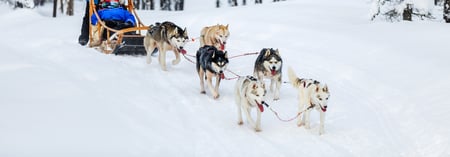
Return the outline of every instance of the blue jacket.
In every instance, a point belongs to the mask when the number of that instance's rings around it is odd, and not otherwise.
[[[105,20],[110,20],[126,22],[130,22],[134,27],[136,24],[135,17],[130,13],[126,10],[122,8],[112,8],[108,9],[103,9],[98,11],[98,16],[99,14],[100,19]],[[93,25],[96,25],[98,20],[97,19],[97,18],[94,13],[91,17],[91,21]]]

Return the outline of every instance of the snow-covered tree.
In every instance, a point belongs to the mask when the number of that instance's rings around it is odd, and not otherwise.
[[[431,11],[434,6],[433,1],[425,0],[373,0],[372,3],[372,7],[370,13],[370,17],[372,21],[376,18],[383,17],[387,20],[392,21],[400,21],[403,14],[407,14],[409,10],[408,7],[409,5],[411,8],[411,14],[413,18],[418,18],[422,20],[425,19],[434,19],[434,16],[432,16],[432,11]],[[404,11],[406,10],[407,12]]]

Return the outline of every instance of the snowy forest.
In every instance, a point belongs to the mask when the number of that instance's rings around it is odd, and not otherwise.
[[[430,20],[437,20],[441,19],[450,24],[450,0],[371,0],[371,8],[369,11],[369,20],[381,19],[391,22],[405,20],[403,21]],[[53,5],[54,13],[55,15],[58,9],[61,14],[73,15],[73,0],[0,0],[15,8],[32,8],[47,5]],[[154,10],[156,9],[170,11],[180,11],[184,10],[184,0],[134,0],[135,9],[142,10]],[[247,5],[247,3],[262,4],[263,0],[241,0],[243,1],[235,0],[216,0],[214,7],[218,8],[223,7],[234,7]],[[268,2],[278,2],[281,0],[271,0]]]

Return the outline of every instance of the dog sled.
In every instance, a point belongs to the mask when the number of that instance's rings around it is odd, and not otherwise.
[[[127,3],[120,5],[126,10],[134,16],[135,20],[135,26],[118,30],[108,26],[108,21],[101,19],[98,13],[100,7],[94,3],[94,0],[90,0],[89,15],[89,42],[90,40],[89,47],[94,47],[98,50],[102,52],[107,54],[126,55],[145,55],[146,51],[143,44],[143,40],[145,35],[143,32],[144,30],[148,30],[148,26],[144,25],[136,13],[134,8],[134,4],[132,0],[127,0]],[[92,25],[92,21],[90,17],[95,16],[98,21],[96,25]],[[106,38],[103,33],[104,32],[106,33]],[[93,31],[97,31],[96,33]]]

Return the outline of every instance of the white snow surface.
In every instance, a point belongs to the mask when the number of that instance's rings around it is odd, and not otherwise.
[[[60,15],[56,18],[51,18],[51,4],[41,8],[13,10],[0,4],[0,17],[2,34],[0,45],[0,157],[78,157],[82,156],[137,157],[160,156],[218,157],[241,156],[255,157],[330,156],[347,157],[351,156],[384,157],[450,157],[450,105],[448,100],[450,88],[450,51],[448,47],[450,39],[450,26],[442,22],[425,21],[386,23],[367,19],[370,3],[358,0],[289,0],[276,3],[266,1],[261,5],[255,5],[250,1],[248,6],[214,8],[214,1],[204,4],[203,0],[187,0],[184,12],[150,11],[138,11],[138,15],[146,25],[167,20],[187,28],[190,38],[198,37],[202,27],[217,24],[229,24],[231,34],[226,48],[231,56],[249,52],[258,52],[263,48],[278,48],[283,58],[283,81],[287,81],[287,67],[292,67],[302,78],[312,78],[328,84],[331,93],[325,123],[325,135],[318,136],[319,114],[313,111],[311,130],[296,126],[296,121],[282,122],[268,109],[262,114],[262,132],[255,132],[244,117],[244,125],[237,125],[237,110],[233,91],[235,80],[223,80],[220,87],[220,99],[214,100],[209,92],[205,95],[200,93],[199,79],[193,64],[185,59],[178,65],[169,64],[174,57],[173,53],[167,53],[168,71],[162,71],[155,57],[152,64],[146,64],[145,57],[121,56],[103,54],[91,48],[80,46],[77,41],[80,30],[85,2],[76,1],[75,16]],[[283,83],[279,101],[273,101],[269,91],[267,102],[287,120],[297,113],[297,92],[291,85]],[[252,75],[256,55],[230,59],[228,69],[240,75]],[[185,46],[189,54],[194,55],[199,46],[199,42],[191,42]],[[226,73],[226,77],[233,77],[232,73]]]

